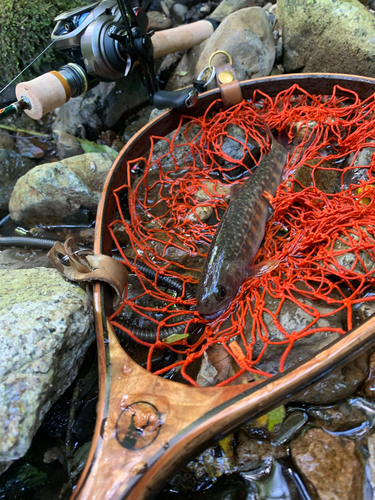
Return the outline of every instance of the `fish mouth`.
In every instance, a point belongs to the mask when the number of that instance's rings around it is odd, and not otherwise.
[[[214,313],[208,314],[201,314],[204,319],[210,321],[212,321],[218,318],[223,312],[223,310],[221,310]]]

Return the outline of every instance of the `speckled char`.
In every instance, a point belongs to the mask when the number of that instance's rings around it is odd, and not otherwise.
[[[265,227],[268,216],[269,202],[263,194],[265,190],[274,196],[280,183],[287,156],[285,148],[272,137],[272,145],[270,153],[263,157],[255,172],[231,198],[230,205],[223,218],[212,242],[197,290],[197,310],[209,319],[216,317],[229,306],[236,295],[241,284],[249,274],[251,264],[259,248],[265,233]]]

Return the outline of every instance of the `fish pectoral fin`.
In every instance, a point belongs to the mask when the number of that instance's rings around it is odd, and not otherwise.
[[[276,258],[271,258],[273,259],[268,259],[261,262],[257,264],[250,266],[248,276],[248,278],[253,277],[259,277],[264,275],[268,273],[277,268],[281,261],[280,260]]]

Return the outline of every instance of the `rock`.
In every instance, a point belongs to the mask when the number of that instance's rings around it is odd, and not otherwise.
[[[101,115],[107,98],[116,85],[114,82],[106,83],[103,82],[98,85],[84,94],[69,100],[68,102],[59,108],[56,118],[53,124],[54,133],[63,132],[77,137],[86,138],[86,129],[91,131],[97,135],[104,129],[103,119]]]
[[[375,77],[375,19],[363,5],[357,0],[321,0],[317,1],[295,0],[278,0],[277,5],[278,17],[283,35],[283,65],[286,72],[302,71],[307,73],[318,72],[341,73],[345,67],[345,73]]]
[[[344,402],[338,405],[323,407],[311,407],[306,410],[309,416],[313,417],[318,426],[333,432],[341,432],[358,427],[367,420],[365,413],[358,408],[355,407],[346,402]]]
[[[94,215],[101,195],[102,187],[114,158],[105,153],[89,153],[82,155],[65,159],[59,162],[37,166],[18,180],[10,199],[9,208],[12,220],[31,226],[41,224],[84,223],[88,221],[89,212]]]
[[[288,453],[285,445],[274,446],[267,440],[249,438],[248,434],[243,430],[241,429],[238,434],[236,452],[236,464],[238,472],[243,472],[258,468],[264,463],[267,458],[273,458],[275,459],[287,456]]]
[[[281,424],[278,430],[274,434],[271,439],[271,443],[274,447],[291,441],[293,437],[297,436],[300,432],[301,428],[304,426],[308,419],[308,415],[304,412],[297,410],[290,413]]]
[[[319,381],[314,383],[293,397],[293,401],[308,403],[318,405],[327,405],[335,403],[341,400],[349,398],[364,381],[368,374],[367,354],[364,354],[352,362],[342,368],[333,371],[329,374],[325,376]]]
[[[169,54],[165,57],[163,59],[160,65],[158,72],[158,80],[161,84],[165,85],[168,81],[172,74],[172,73],[177,66],[180,61],[182,57],[182,52],[174,52],[176,53]]]
[[[349,439],[330,435],[320,429],[310,429],[301,437],[291,443],[291,455],[299,473],[302,477],[309,493],[312,497],[322,500],[362,500],[363,490],[364,470],[362,462],[357,456],[356,446],[354,442]]]
[[[44,157],[44,149],[46,149],[46,145],[44,145],[35,137],[29,137],[22,134],[18,134],[17,139],[17,148],[19,152],[23,157],[32,158],[36,158],[38,159]]]
[[[266,3],[266,0],[263,2],[258,2],[255,0],[222,0],[216,9],[211,13],[210,18],[220,23],[228,16],[233,13],[242,9],[254,6],[255,5],[262,5]]]
[[[367,438],[367,444],[369,455],[369,456],[367,460],[368,473],[369,479],[373,490],[374,492],[375,486],[375,435],[373,434]]]
[[[63,159],[71,157],[80,155],[84,153],[84,151],[77,139],[77,138],[67,133],[60,130],[54,130],[53,133],[57,148],[60,159]]]
[[[348,158],[347,162],[347,166],[350,166],[354,159],[353,168],[348,170],[344,173],[342,184],[341,183],[341,176],[340,176],[336,191],[345,190],[349,189],[350,185],[359,185],[361,180],[366,182],[369,180],[368,173],[369,167],[371,163],[371,157],[375,150],[374,148],[369,147],[365,147],[359,151],[356,158],[355,157],[356,153],[351,153]]]
[[[149,29],[155,30],[157,31],[172,28],[173,24],[172,20],[164,14],[158,11],[148,11],[147,14],[149,22]]]
[[[320,162],[319,158],[306,161],[306,164],[302,165],[293,173],[295,180],[301,184],[300,186],[296,181],[293,185],[293,192],[299,192],[306,188],[314,185],[314,180],[316,188],[326,193],[330,193],[331,194],[335,192],[338,180],[340,176],[339,172],[336,170],[331,170],[332,166],[329,162],[325,161],[321,162],[318,168],[313,172],[312,167]]]
[[[341,311],[326,317],[323,316],[333,312],[337,309],[337,304],[328,304],[321,300],[312,300],[294,291],[293,296],[306,307],[305,311],[293,301],[288,299],[283,304],[278,315],[279,324],[288,334],[304,330],[315,319],[306,311],[315,308],[323,315],[315,322],[313,328],[327,328],[327,329],[301,338],[296,340],[286,360],[285,369],[298,365],[304,360],[340,337],[340,333],[328,331],[328,328],[335,328],[342,329],[345,322],[345,314]],[[278,373],[280,360],[286,348],[286,344],[275,345],[269,344],[256,367],[261,370],[273,374]],[[268,331],[268,339],[272,342],[281,342],[285,340],[285,336],[278,328],[270,315],[264,311],[262,320]],[[264,308],[274,314],[279,306],[280,302],[266,293],[264,297]],[[246,325],[244,333],[248,343],[252,344],[252,335],[253,321],[249,313],[246,317]],[[263,340],[258,339],[253,347],[253,360],[259,356],[264,346]],[[301,283],[297,286],[302,290],[306,287]],[[265,330],[261,334],[266,335]]]
[[[13,269],[11,270],[20,269],[26,269],[40,267],[51,267],[46,251],[42,251],[23,248],[6,248],[0,251],[0,269]],[[1,249],[1,243],[0,246]]]
[[[363,391],[366,397],[367,396],[373,398],[375,394],[375,352],[373,352],[370,357],[369,364],[369,373],[368,377],[365,382],[363,387]],[[372,310],[370,315],[374,313],[375,311],[375,310]],[[369,304],[369,302],[364,303]],[[374,304],[373,302],[370,304]]]
[[[236,167],[236,163],[240,161],[249,168],[253,168],[260,157],[260,150],[259,143],[251,137],[248,137],[246,143],[246,134],[242,128],[234,124],[230,124],[223,129],[222,141],[220,149],[215,156],[215,160],[222,169],[226,170],[225,175],[232,180],[236,179],[244,174],[245,170],[242,166]]]
[[[267,14],[261,7],[251,7],[240,10],[232,14],[225,19],[207,41],[197,63],[196,72],[196,76],[208,65],[208,61],[212,53],[218,50],[226,50],[231,56],[238,81],[270,75],[275,59],[275,45],[272,31]],[[224,55],[217,55],[213,62],[217,66],[228,61]]]
[[[81,361],[88,347],[94,339],[92,309],[89,298],[80,287],[65,280],[55,269],[36,269],[9,271],[0,271],[1,288],[0,299],[0,334],[2,349],[0,372],[0,402],[2,410],[0,420],[0,461],[8,462],[22,457],[28,449],[32,438],[49,408],[67,388],[76,376]]]
[[[184,54],[173,73],[166,86],[166,90],[175,90],[191,85],[193,80],[198,74],[196,74],[196,64],[206,42],[205,42],[191,49]]]
[[[0,132],[0,149],[14,150],[15,146],[15,142],[11,135],[10,135],[8,131],[1,129]]]
[[[35,166],[35,161],[24,157],[14,151],[7,149],[0,149],[0,218],[1,218],[8,213],[8,205],[11,194],[18,178],[28,172],[31,168]]]
[[[369,251],[363,250],[355,250],[355,246],[359,239],[357,229],[346,228],[350,237],[346,234],[339,234],[334,241],[332,256],[330,260],[330,267],[340,272],[340,267],[335,265],[335,261],[347,270],[357,274],[362,275],[372,271],[375,269],[375,262],[371,256],[372,250],[375,246],[375,239],[371,236],[369,234],[365,228],[360,226],[360,229],[367,241],[366,244],[370,246]],[[357,255],[361,260],[357,259]]]
[[[172,8],[174,17],[177,23],[182,24],[185,22],[186,15],[188,11],[189,10],[187,6],[180,3],[175,3]]]
[[[85,94],[74,98],[69,101],[60,108],[53,126],[53,130],[59,130],[73,135],[77,137],[86,138],[86,131],[90,131],[90,134],[99,135],[101,131],[114,127],[125,113],[130,113],[142,104],[148,101],[148,93],[143,83],[140,71],[136,68],[131,74],[115,83],[113,82],[108,83],[102,82]]]

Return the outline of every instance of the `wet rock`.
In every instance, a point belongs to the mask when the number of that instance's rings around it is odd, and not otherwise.
[[[27,173],[31,168],[35,166],[35,161],[24,157],[14,151],[7,149],[0,149],[0,218],[8,212],[8,205],[11,194],[18,178]]]
[[[156,31],[170,28],[174,25],[173,24],[172,20],[164,14],[158,11],[148,11],[147,14],[149,22],[149,29],[156,30]]]
[[[0,129],[0,149],[14,150],[15,146],[15,142],[9,132],[3,129]]]
[[[369,14],[368,10],[356,0],[323,0],[306,2],[306,0],[278,0],[277,7],[279,21],[282,29],[284,50],[283,65],[286,72],[302,71],[307,72],[342,72],[344,67],[346,73],[367,76],[375,76],[375,17]]]
[[[41,165],[31,170],[18,180],[10,199],[9,208],[12,220],[23,223],[30,226],[39,224],[84,223],[88,221],[89,215],[94,216],[101,193],[103,184],[114,159],[106,153],[89,153],[75,157],[65,159],[59,162]]]
[[[293,401],[303,402],[313,404],[326,405],[335,403],[341,400],[349,398],[364,381],[368,374],[368,370],[367,355],[365,354],[355,360],[344,367],[336,370],[325,376],[319,381],[313,384],[293,397]]]
[[[274,446],[267,440],[249,438],[249,435],[244,430],[240,430],[238,434],[238,443],[236,447],[236,464],[238,472],[243,472],[258,468],[268,459],[272,458],[275,459],[287,456],[287,450],[285,445]]]
[[[370,357],[369,364],[369,374],[364,384],[363,389],[365,396],[372,397],[372,399],[375,395],[375,352],[373,352]],[[371,310],[372,315],[375,311],[375,304],[372,311]],[[368,302],[364,304],[369,304],[369,303]],[[374,304],[375,303],[370,303],[370,304]]]
[[[25,157],[30,158],[36,158],[38,159],[44,157],[44,150],[46,147],[40,143],[37,138],[32,138],[25,136],[22,134],[18,134],[17,139],[17,148],[20,154]]]
[[[60,159],[64,159],[83,154],[84,151],[77,139],[77,138],[72,135],[67,133],[60,130],[53,131],[59,157]]]
[[[329,162],[325,161],[321,162],[318,168],[313,171],[313,166],[317,165],[320,161],[319,159],[314,159],[306,162],[306,164],[299,167],[297,169],[294,173],[294,179],[299,182],[294,182],[293,187],[294,192],[300,192],[305,188],[314,186],[314,181],[316,188],[326,193],[334,193],[336,189],[337,183],[340,175],[337,170],[330,170],[332,167]]]
[[[373,301],[365,301],[354,306],[353,308],[360,321],[362,322],[366,320],[375,313],[375,301],[371,300]],[[370,291],[369,294],[367,294],[364,296],[373,295]]]
[[[374,492],[375,486],[375,435],[373,434],[367,437],[367,444],[369,455],[368,460],[367,458],[367,463],[369,474],[369,479],[373,490]]]
[[[274,447],[288,442],[294,437],[299,434],[300,430],[308,420],[308,415],[304,412],[296,410],[289,414],[282,423],[279,428],[274,434],[271,439],[271,443]]]
[[[333,432],[341,432],[358,427],[366,421],[366,414],[358,408],[354,407],[346,402],[344,402],[338,405],[325,407],[311,407],[306,410],[309,416],[313,417],[318,426]]]
[[[349,189],[350,185],[359,185],[361,180],[367,182],[369,179],[368,173],[369,167],[371,163],[371,157],[375,150],[375,148],[367,147],[360,150],[355,159],[355,153],[350,154],[347,160],[347,166],[350,166],[354,159],[353,168],[345,172],[341,183],[341,175],[336,189],[337,191]]]
[[[32,269],[19,271],[0,271],[1,288],[0,297],[0,335],[3,348],[1,359],[0,372],[1,383],[0,387],[1,417],[0,460],[6,462],[22,457],[26,452],[33,436],[45,414],[51,406],[66,389],[75,377],[86,350],[94,338],[91,302],[85,292],[78,286],[63,279],[58,272],[52,269]]]
[[[217,195],[224,198],[229,199],[230,196],[231,186],[223,185],[218,182],[208,181],[202,181],[202,188],[198,189],[194,197],[198,202],[202,202],[209,201],[213,199],[218,197]]]
[[[335,314],[324,317],[337,309],[336,305],[328,304],[321,300],[312,300],[294,291],[293,295],[306,307],[305,311],[292,300],[285,300],[278,315],[278,319],[281,326],[289,334],[304,330],[315,319],[306,311],[316,308],[322,316],[318,319],[313,328],[326,328],[328,329],[301,338],[295,341],[293,347],[286,360],[285,370],[297,365],[341,336],[338,332],[329,331],[329,328],[342,328],[345,323],[345,313],[341,311]],[[257,365],[258,369],[274,374],[279,372],[280,359],[286,348],[286,344],[276,345],[269,344],[264,352],[260,361]],[[284,334],[279,330],[270,314],[264,311],[262,320],[268,331],[268,340],[272,342],[281,342],[285,340]],[[264,308],[274,314],[279,306],[280,302],[266,293],[264,299],[265,304]],[[249,345],[252,341],[252,333],[253,323],[251,315],[247,315],[246,322],[245,336]],[[258,339],[253,348],[253,359],[257,358],[264,346],[263,340]],[[306,287],[301,283],[298,287],[302,290]],[[263,329],[262,334],[267,335]]]
[[[259,143],[249,136],[246,143],[246,135],[244,131],[241,127],[231,124],[223,129],[223,135],[220,156],[216,155],[215,159],[222,168],[228,171],[228,177],[235,179],[244,172],[244,167],[236,167],[235,163],[240,161],[249,168],[254,167],[256,161],[258,161],[260,157],[260,150]]]
[[[345,234],[339,234],[334,243],[332,257],[330,261],[330,267],[340,272],[340,267],[335,265],[335,261],[347,270],[361,275],[373,271],[375,268],[375,262],[370,253],[365,250],[353,251],[357,242],[359,241],[359,236],[356,230],[350,230],[347,227],[349,235]],[[360,226],[361,231],[368,237],[368,243],[375,246],[375,240],[368,233],[365,228]],[[371,246],[369,250],[371,253]]]
[[[310,494],[314,498],[322,499],[362,500],[362,487],[364,476],[363,464],[357,455],[356,447],[354,442],[346,438],[332,436],[320,429],[310,429],[303,436],[292,442],[291,447],[292,458]]]
[[[210,218],[214,211],[212,207],[213,206],[205,205],[199,205],[192,209],[191,209],[186,218],[196,224],[205,222]]]
[[[180,472],[171,482],[171,486],[173,490],[182,492],[196,489],[199,484],[211,483],[215,481],[224,474],[229,474],[235,471],[234,442],[233,435],[229,435],[221,441],[215,446],[207,449],[198,457],[188,463],[187,467]]]
[[[251,7],[249,8],[240,10],[232,14],[225,19],[207,41],[197,63],[196,74],[203,70],[207,63],[211,54],[218,50],[225,50],[233,57],[233,66],[235,70],[237,78],[240,81],[269,75],[275,60],[275,49],[274,38],[267,14],[261,7]],[[224,55],[217,55],[214,60],[215,67],[228,61]]]
[[[0,251],[0,269],[27,269],[39,267],[52,267],[47,257],[47,251],[42,251],[23,248],[6,248],[1,250]],[[1,247],[1,241],[0,243],[0,249]]]

